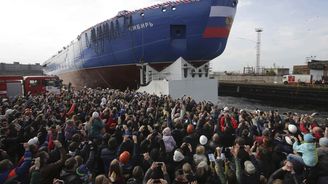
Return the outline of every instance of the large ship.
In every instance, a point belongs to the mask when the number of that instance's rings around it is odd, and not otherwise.
[[[65,83],[70,83],[76,87],[105,87],[122,89],[131,88],[137,88],[140,83],[140,66],[145,63],[160,71],[180,57],[197,67],[206,63],[222,54],[225,48],[234,18],[238,2],[237,0],[180,0],[178,1],[172,1],[133,11],[121,11],[115,17],[95,25],[82,32],[79,36],[55,55],[44,63],[44,70],[46,74],[55,75],[59,76]]]

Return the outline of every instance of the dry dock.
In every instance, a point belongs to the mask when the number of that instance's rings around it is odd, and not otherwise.
[[[249,98],[275,102],[279,103],[300,104],[307,104],[311,105],[320,106],[321,108],[328,109],[328,87],[316,86],[289,86],[278,84],[265,84],[251,83],[229,82],[219,82],[219,96],[228,96]]]

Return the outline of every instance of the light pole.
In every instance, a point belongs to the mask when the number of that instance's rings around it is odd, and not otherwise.
[[[260,74],[260,67],[261,51],[261,34],[263,31],[263,29],[261,28],[255,28],[255,30],[257,33],[257,47],[256,51],[257,49],[256,58],[256,74]]]

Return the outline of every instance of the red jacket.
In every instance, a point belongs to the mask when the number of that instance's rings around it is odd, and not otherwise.
[[[224,132],[224,128],[226,127],[225,124],[225,118],[223,114],[219,119],[218,121],[220,128],[221,132]],[[231,125],[233,129],[236,129],[238,126],[238,124],[236,120],[231,116],[227,117],[230,118]]]

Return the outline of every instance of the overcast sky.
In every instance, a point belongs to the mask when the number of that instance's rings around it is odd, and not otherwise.
[[[261,27],[265,30],[262,35],[262,53],[261,66],[271,67],[274,63],[278,66],[290,67],[295,64],[305,64],[305,57],[314,56],[318,59],[328,59],[328,0],[239,0],[239,6],[225,53],[211,62],[214,71],[223,71],[227,70],[242,71],[243,66],[254,66],[256,62],[256,38],[255,27]],[[0,62],[10,63],[17,61],[23,63],[42,63],[75,38],[85,29],[114,16],[121,10],[133,10],[157,3],[163,0],[41,0],[0,0]]]

